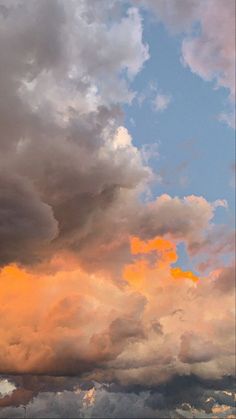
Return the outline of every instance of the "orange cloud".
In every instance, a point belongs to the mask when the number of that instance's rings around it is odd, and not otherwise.
[[[198,281],[199,277],[192,272],[190,271],[184,271],[179,267],[173,267],[175,268],[171,268],[171,273],[173,277],[174,278],[179,279],[177,278],[184,279],[189,279],[195,282],[196,281]]]
[[[132,296],[132,290],[125,292],[107,278],[103,276],[85,273],[78,265],[72,269],[66,268],[60,259],[59,266],[64,269],[52,274],[43,274],[39,272],[31,272],[14,265],[7,266],[0,271],[0,367],[1,373],[42,373],[65,374],[78,373],[84,370],[88,370],[98,362],[114,356],[117,350],[114,346],[109,336],[109,324],[120,316],[135,317],[135,312],[141,308],[140,303],[142,297]]]
[[[181,278],[179,279],[189,279],[193,281],[197,281],[198,277],[190,271],[184,271],[179,267],[172,267],[170,266],[178,260],[177,252],[175,243],[161,237],[157,237],[151,240],[144,241],[137,237],[130,237],[130,243],[131,253],[134,255],[142,255],[140,259],[135,260],[132,264],[125,266],[123,273],[125,279],[132,285],[144,291],[148,287],[146,279],[152,277],[155,282],[155,276],[163,278],[163,285],[166,278],[173,279]],[[153,265],[151,264],[147,256],[153,253],[151,252],[156,252],[156,257]]]
[[[76,374],[103,381],[116,379],[126,383],[134,382],[142,383],[148,381],[155,383],[165,380],[177,373],[220,376],[231,371],[233,346],[232,337],[233,318],[231,310],[224,307],[232,307],[233,294],[226,291],[231,283],[228,279],[230,272],[221,280],[222,286],[216,285],[221,272],[212,274],[207,280],[201,281],[191,272],[172,266],[177,259],[176,245],[168,240],[157,237],[153,240],[143,241],[137,237],[132,237],[130,243],[134,261],[123,268],[123,281],[117,282],[109,276],[88,273],[83,270],[72,256],[55,256],[46,270],[46,265],[39,271],[28,271],[15,265],[8,265],[0,271],[0,373],[23,373],[69,375]],[[192,355],[191,348],[197,342],[198,351]],[[189,330],[194,330],[194,335],[188,335]],[[209,343],[214,341],[214,347]]]
[[[131,237],[130,242],[131,253],[135,255],[136,254],[148,254],[156,250],[159,262],[168,263],[173,263],[177,261],[176,245],[169,240],[165,239],[161,237],[157,237],[151,240],[144,241],[137,237]]]

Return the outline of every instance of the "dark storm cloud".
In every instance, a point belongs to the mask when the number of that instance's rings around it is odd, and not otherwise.
[[[235,378],[231,376],[227,376],[219,380],[205,380],[193,375],[188,376],[177,376],[172,378],[168,383],[159,386],[151,390],[150,395],[145,402],[148,406],[157,409],[165,406],[171,409],[179,407],[183,404],[188,404],[197,409],[203,409],[206,413],[210,413],[213,405],[218,403],[221,404],[225,404],[231,407],[235,407],[234,393],[235,389]]]
[[[56,417],[60,418],[73,417],[116,418],[138,417],[153,418],[172,418],[183,417],[180,411],[189,411],[193,417],[214,417],[218,417],[214,412],[214,407],[227,407],[228,413],[235,414],[235,402],[234,398],[235,380],[229,376],[219,380],[204,380],[193,375],[186,377],[176,376],[166,383],[152,388],[138,386],[101,385],[94,383],[85,383],[75,378],[29,377],[25,377],[23,381],[13,377],[7,377],[19,386],[12,397],[12,407],[3,409],[0,417],[19,417],[22,413],[22,406],[26,405],[27,417]],[[31,390],[32,399],[29,405],[27,399]],[[9,399],[5,398],[5,407]],[[18,397],[22,396],[21,401]]]

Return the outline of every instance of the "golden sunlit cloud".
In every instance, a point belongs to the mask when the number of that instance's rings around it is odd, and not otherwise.
[[[203,281],[197,281],[197,276],[193,273],[171,265],[177,261],[176,245],[172,241],[159,237],[145,241],[133,236],[130,240],[130,247],[133,261],[123,267],[123,283],[101,273],[88,274],[81,268],[72,256],[55,256],[48,266],[49,274],[44,264],[43,271],[22,268],[16,265],[5,266],[0,273],[1,292],[0,296],[1,326],[0,362],[4,367],[3,372],[68,374],[89,372],[94,378],[102,374],[107,380],[108,369],[98,372],[97,367],[102,364],[116,365],[129,363],[130,349],[140,351],[140,362],[147,368],[154,355],[152,347],[158,344],[158,355],[161,359],[165,353],[169,354],[166,363],[172,363],[171,359],[180,356],[178,362],[165,372],[159,367],[159,374],[155,375],[155,380],[174,374],[177,370],[192,371],[202,374],[201,365],[202,359],[209,361],[209,369],[212,362],[217,362],[215,358],[216,349],[225,356],[224,351],[229,351],[230,341],[222,346],[218,322],[219,312],[214,309],[226,304],[230,308],[232,296],[226,292],[223,296],[219,294],[215,285],[222,272],[214,273]],[[124,366],[116,372],[120,380],[133,381],[132,375]],[[222,360],[214,370],[214,374],[221,374]],[[205,320],[197,326],[196,320],[204,312]],[[208,342],[210,332],[216,344],[212,347]],[[188,334],[194,323],[194,336]],[[141,370],[139,378],[135,375],[136,380],[143,380]],[[230,314],[225,312],[229,326]],[[200,298],[201,304],[197,302]]]
[[[174,279],[189,279],[196,282],[198,278],[192,271],[184,271],[179,267],[170,267],[173,263],[177,262],[178,258],[176,247],[175,243],[161,237],[157,237],[151,240],[144,241],[137,237],[130,237],[130,243],[131,253],[134,255],[142,255],[131,264],[125,266],[123,273],[125,279],[134,286],[139,287],[143,287],[147,286],[147,278],[149,278],[151,273],[154,282],[156,277],[154,276],[163,278],[163,287],[165,284],[165,279],[168,277]],[[155,253],[154,263],[150,263],[148,256],[153,253],[154,251]]]

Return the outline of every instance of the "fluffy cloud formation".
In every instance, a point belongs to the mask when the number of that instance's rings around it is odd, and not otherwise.
[[[72,249],[80,252],[81,258],[85,260],[88,253],[112,240],[111,223],[117,223],[113,230],[120,229],[120,241],[123,240],[121,213],[122,202],[134,202],[142,185],[150,176],[150,170],[144,166],[139,151],[134,147],[127,131],[122,126],[122,113],[118,103],[129,101],[134,94],[129,89],[127,79],[132,79],[148,57],[148,48],[142,43],[142,21],[137,9],[129,8],[124,16],[111,5],[111,10],[102,2],[100,11],[91,9],[95,2],[39,2],[20,2],[2,3],[0,44],[1,56],[1,156],[2,176],[1,197],[4,207],[2,222],[4,226],[3,235],[6,245],[0,249],[0,265],[13,261],[24,263],[52,254],[55,249]],[[18,184],[12,188],[10,199],[8,190],[13,181]],[[113,17],[113,24],[108,23],[110,13]],[[12,173],[17,177],[14,181]],[[131,42],[126,42],[128,36]]]
[[[32,263],[42,260],[64,250],[75,252],[81,264],[92,270],[108,268],[120,274],[123,264],[129,262],[128,239],[130,234],[148,237],[170,233],[174,238],[185,240],[196,248],[200,238],[212,218],[214,209],[204,198],[190,197],[182,201],[177,198],[169,199],[164,196],[146,206],[140,202],[140,195],[153,175],[143,160],[142,153],[132,144],[132,139],[123,124],[123,117],[119,103],[129,101],[133,93],[127,84],[140,70],[148,56],[148,47],[142,42],[142,21],[137,8],[128,8],[124,13],[117,2],[111,2],[109,8],[101,1],[98,9],[96,1],[71,3],[56,2],[18,2],[2,2],[0,47],[1,55],[1,154],[2,177],[1,198],[4,208],[1,227],[6,245],[0,247],[0,265],[11,262]],[[14,181],[10,197],[8,191]],[[53,25],[48,17],[53,15]]]
[[[202,30],[199,36],[185,39],[182,46],[182,50],[184,62],[190,67],[193,72],[199,75],[206,80],[212,80],[216,79],[218,86],[222,86],[228,89],[233,100],[235,93],[235,73],[234,69],[235,45],[235,40],[234,36],[235,30],[235,1],[228,1],[227,5],[221,0],[216,1],[200,2],[198,15],[201,23]],[[219,26],[221,29],[219,32]]]
[[[108,382],[115,380],[125,384],[155,385],[167,380],[176,374],[187,375],[192,373],[204,378],[219,378],[233,373],[234,363],[234,313],[234,296],[231,291],[233,270],[212,273],[210,277],[198,279],[196,275],[173,265],[177,260],[176,245],[172,242],[162,238],[146,241],[134,237],[131,242],[131,250],[134,258],[133,262],[125,266],[123,274],[124,283],[119,285],[113,282],[107,277],[87,273],[65,258],[57,261],[58,270],[55,274],[31,273],[13,266],[5,267],[0,274],[1,288],[1,355],[0,364],[2,373],[31,373],[61,375],[87,375],[90,379]]]
[[[63,393],[63,400],[84,412],[84,405],[92,417],[106,411],[106,401],[112,406],[107,389],[100,389],[101,400],[93,411],[94,391],[79,396],[80,391],[92,391],[91,381],[111,385],[151,387],[162,385],[176,376],[196,376],[200,379],[217,380],[233,374],[234,327],[232,281],[233,268],[225,263],[213,268],[214,256],[234,250],[225,235],[215,247],[216,228],[212,221],[217,206],[226,206],[225,201],[209,202],[202,197],[190,196],[183,198],[162,195],[151,201],[143,198],[148,195],[152,172],[125,126],[121,105],[132,101],[135,95],[130,85],[149,57],[148,48],[143,41],[141,14],[137,8],[115,1],[83,1],[1,1],[0,6],[0,150],[0,232],[2,240],[0,246],[0,374],[13,374],[16,388],[6,394],[7,384],[2,385],[0,404],[4,409],[3,414],[11,416],[14,412],[9,406],[32,405],[32,417],[48,411],[48,405],[54,402],[56,418],[61,416],[61,394],[46,394],[55,389]],[[189,255],[198,255],[203,251],[209,254],[210,273],[200,278],[195,272],[185,270],[178,265],[177,245],[185,242]],[[87,389],[74,388],[76,382],[60,377],[52,385],[53,377],[38,379],[42,375],[80,377]],[[141,403],[144,412],[152,413],[154,400],[150,392]],[[125,406],[131,403],[129,397],[121,396],[125,415]],[[189,2],[189,13],[197,4]],[[114,406],[112,417],[119,413]],[[133,399],[140,406],[134,394]]]
[[[235,93],[235,0],[230,0],[226,1],[222,0],[186,0],[141,0],[139,3],[155,11],[157,17],[165,23],[171,31],[184,32],[185,36],[182,43],[182,58],[184,65],[188,66],[192,72],[198,75],[207,81],[214,81],[217,87],[225,87],[229,92],[229,107],[232,109],[228,112],[224,111],[218,118],[234,128],[235,124],[235,115],[234,111]],[[196,25],[200,26],[198,29]]]

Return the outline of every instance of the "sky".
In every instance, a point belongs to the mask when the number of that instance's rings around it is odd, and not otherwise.
[[[0,327],[0,418],[235,418],[235,341],[234,234],[235,216],[235,0],[31,0],[0,0]]]

